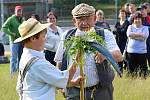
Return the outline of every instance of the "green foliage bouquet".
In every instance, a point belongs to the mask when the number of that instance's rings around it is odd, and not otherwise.
[[[97,35],[95,31],[94,30],[90,30],[84,33],[86,34],[83,36],[73,36],[65,40],[65,48],[66,48],[69,55],[73,56],[73,58],[74,58],[76,54],[78,51],[78,50],[82,50],[84,54],[85,53],[90,52],[95,52],[96,50],[89,45],[89,42],[97,41],[99,43],[103,45],[105,45],[105,43],[102,37],[102,36]]]

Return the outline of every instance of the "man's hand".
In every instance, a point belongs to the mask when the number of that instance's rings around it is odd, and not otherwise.
[[[72,86],[80,86],[81,81],[84,81],[84,78],[82,76],[78,76],[78,77],[72,80],[71,81]]]
[[[103,55],[98,52],[97,51],[94,55],[94,56],[96,63],[101,63],[106,59]]]

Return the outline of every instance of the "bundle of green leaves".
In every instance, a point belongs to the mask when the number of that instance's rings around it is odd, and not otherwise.
[[[96,32],[92,30],[85,32],[85,35],[83,36],[73,36],[65,40],[64,45],[65,43],[65,47],[70,56],[74,56],[75,58],[75,56],[78,51],[78,50],[82,50],[84,52],[82,53],[91,52],[95,52],[95,49],[90,46],[89,43],[90,42],[96,41],[101,44],[104,45],[105,45],[105,43],[103,37],[96,34]]]

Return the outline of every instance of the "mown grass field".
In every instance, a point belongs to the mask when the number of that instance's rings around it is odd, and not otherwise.
[[[146,79],[147,80],[138,78],[134,79],[128,78],[124,76],[123,78],[119,78],[117,75],[114,81],[114,100],[150,100],[150,77],[149,77]],[[17,75],[15,75],[11,80],[9,73],[9,64],[0,64],[0,100],[19,100],[15,89],[17,77]],[[57,92],[57,95],[56,100],[65,100],[61,94],[62,93]]]

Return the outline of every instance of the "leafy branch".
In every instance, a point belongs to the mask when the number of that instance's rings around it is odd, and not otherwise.
[[[70,56],[71,56],[75,57],[77,52],[82,49],[83,53],[91,52],[95,52],[95,49],[90,46],[89,43],[90,42],[96,41],[103,45],[105,44],[104,40],[103,40],[102,36],[97,35],[96,32],[92,31],[89,31],[85,33],[87,35],[83,36],[73,36],[65,40],[64,44],[66,49]]]
[[[85,36],[73,36],[67,39],[66,38],[64,45],[65,43],[66,52],[70,54],[69,56],[73,56],[73,60],[77,61],[77,65],[79,65],[80,69],[80,74],[83,78],[84,76],[84,69],[83,67],[85,59],[84,58],[84,54],[90,51],[93,52],[97,51],[96,50],[90,46],[89,42],[97,41],[98,42],[101,44],[104,44],[104,41],[102,37],[96,34],[96,32],[92,31],[88,31],[90,32],[87,32]],[[81,81],[80,86],[80,100],[84,100],[84,83],[85,82]]]

